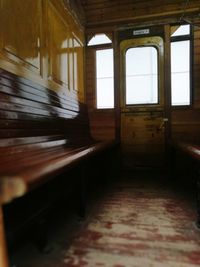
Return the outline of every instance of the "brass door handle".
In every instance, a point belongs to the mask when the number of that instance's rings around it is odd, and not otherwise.
[[[157,130],[158,132],[163,130],[165,126],[165,123],[168,122],[168,118],[163,118],[162,122],[161,123],[157,128]]]
[[[157,131],[160,132],[158,131],[162,131],[163,127],[164,129],[165,123],[163,120],[160,125],[157,127]]]

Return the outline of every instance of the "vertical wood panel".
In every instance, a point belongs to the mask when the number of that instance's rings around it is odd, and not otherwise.
[[[70,35],[69,31],[69,27],[61,15],[51,3],[49,3],[48,8],[48,19],[49,31],[48,29],[49,37],[49,43],[48,41],[49,49],[49,64],[50,62],[49,71],[49,78],[58,83],[65,86],[68,90],[70,88],[69,83],[69,77],[71,77],[71,73],[68,72],[68,62],[70,53],[69,44]]]
[[[170,54],[170,46],[171,48],[170,39],[171,32],[170,29],[171,29],[170,25],[165,25],[164,30],[165,28],[165,39],[164,48],[165,52],[164,55],[164,67],[165,65],[164,72],[164,82],[165,86],[164,95],[164,99],[165,111],[164,115],[167,120],[167,121],[164,122],[165,128],[165,146],[166,152],[170,152],[168,150],[169,144],[171,137],[171,112],[170,108],[171,100],[171,73]]]

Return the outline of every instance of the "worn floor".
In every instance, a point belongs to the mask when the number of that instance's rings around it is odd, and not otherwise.
[[[76,216],[62,216],[66,218],[58,218],[57,222],[57,226],[52,227],[50,242],[51,252],[46,254],[39,253],[31,244],[27,244],[19,249],[12,257],[12,266],[21,267],[69,267],[86,266],[91,267],[95,266],[110,267],[191,267],[200,266],[200,232],[195,226],[196,211],[193,199],[189,199],[188,189],[172,185],[173,183],[168,184],[164,179],[137,176],[131,177],[130,175],[121,181],[114,184],[96,203],[93,207],[85,222],[78,221]]]

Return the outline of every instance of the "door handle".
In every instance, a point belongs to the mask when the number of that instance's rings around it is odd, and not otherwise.
[[[166,121],[167,122],[168,122],[168,118],[163,118],[162,122],[160,124],[157,128],[157,132],[162,131],[164,129]]]
[[[163,122],[168,122],[170,120],[167,118],[163,118]]]

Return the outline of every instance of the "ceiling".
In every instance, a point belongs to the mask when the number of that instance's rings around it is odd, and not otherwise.
[[[117,25],[117,26],[130,23],[139,23],[147,21],[156,21],[160,19],[172,18],[178,21],[179,20],[189,19],[193,21],[198,20],[199,22],[200,14],[200,0],[161,0],[112,0],[79,0],[84,10],[86,26],[90,28],[94,27],[98,27],[112,25]]]

